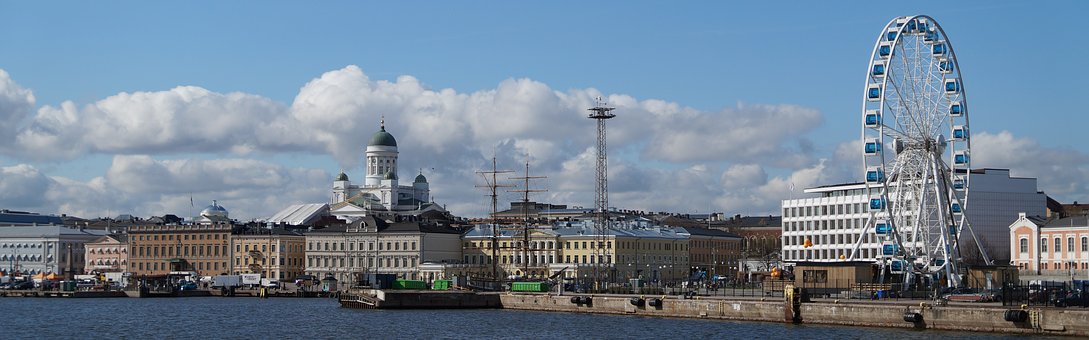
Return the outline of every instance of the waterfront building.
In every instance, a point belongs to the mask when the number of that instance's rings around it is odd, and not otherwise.
[[[61,274],[69,278],[73,275],[85,273],[85,244],[106,235],[104,231],[81,228],[71,228],[57,224],[51,225],[25,226],[14,226],[0,227],[0,269],[6,273],[29,275],[44,273],[56,273]]]
[[[873,231],[861,232],[870,213],[865,204],[869,199],[863,182],[823,186],[806,189],[805,193],[819,196],[782,200],[782,258],[784,262],[813,261],[839,261],[849,258],[859,236],[863,234],[863,241],[860,246],[860,256],[854,259],[876,259],[881,245]],[[1045,215],[1047,196],[1037,190],[1036,179],[1011,177],[1008,169],[972,169],[969,201],[965,209],[973,230],[995,263],[1005,263],[1010,260],[1008,222],[1017,218],[1017,212],[1025,212],[1030,216]],[[962,251],[969,253],[979,253],[966,235],[962,240]]]
[[[556,262],[560,255],[560,235],[547,225],[536,225],[528,227],[513,225],[499,225],[500,233],[497,243],[496,254],[493,258],[492,225],[477,225],[462,236],[462,269],[462,276],[471,274],[491,276],[492,259],[497,257],[496,266],[501,277],[526,277],[538,279],[552,275],[548,266]]]
[[[150,224],[132,226],[128,228],[129,257],[130,261],[129,270],[136,276],[166,275],[173,271],[191,271],[203,276],[225,274],[230,271],[229,263],[231,254],[229,247],[233,225],[229,219],[228,210],[214,202],[202,210],[199,217],[194,220],[194,224],[168,224],[164,225]]]
[[[365,150],[364,169],[366,174],[363,183],[354,185],[343,171],[333,181],[329,212],[342,220],[353,221],[366,215],[377,215],[389,218],[397,216],[418,216],[429,212],[446,213],[443,207],[431,201],[429,184],[422,172],[416,176],[411,185],[400,185],[398,173],[398,148],[396,139],[385,128],[383,119],[379,131],[374,134]]]
[[[1085,278],[1089,273],[1089,215],[1047,218],[1020,213],[1018,217],[1008,228],[1010,242],[1007,248],[1012,255],[1010,264],[1018,268],[1019,273],[1022,277],[1043,276],[1063,280],[1073,278]]]
[[[86,243],[84,247],[86,252],[84,257],[85,261],[84,266],[85,270],[84,274],[112,272],[128,272],[128,253],[127,234],[110,234]]]
[[[363,276],[370,273],[392,274],[405,279],[417,279],[421,277],[418,265],[425,262],[442,263],[456,262],[461,258],[460,231],[446,226],[421,221],[391,222],[372,216],[366,216],[349,223],[312,231],[305,233],[306,251],[305,273],[321,278],[331,275],[343,284],[360,282]]]
[[[736,215],[719,223],[712,223],[711,228],[724,230],[742,237],[742,253],[745,257],[754,258],[766,258],[770,255],[777,259],[782,250],[782,217],[770,215],[758,216],[748,216]]]
[[[687,277],[690,271],[689,260],[689,235],[686,229],[652,225],[645,219],[637,218],[631,220],[613,221],[614,225],[604,231],[604,237],[600,237],[600,230],[589,220],[557,222],[547,226],[535,226],[530,229],[530,243],[528,248],[523,246],[525,241],[522,226],[500,225],[497,255],[493,256],[491,246],[493,235],[492,225],[477,225],[462,236],[464,257],[461,264],[427,267],[428,273],[439,278],[457,275],[474,275],[491,276],[491,266],[495,260],[501,278],[535,277],[559,277],[589,281],[596,275],[609,282],[623,282],[634,277],[655,281],[676,282]],[[597,243],[604,239],[604,249],[597,249]]]
[[[231,235],[232,263],[230,270],[231,274],[252,273],[260,274],[264,278],[283,281],[291,280],[304,273],[305,249],[305,236],[297,232],[281,228],[253,228],[238,230]]]
[[[704,272],[710,279],[717,276],[735,278],[739,268],[738,261],[742,256],[742,238],[738,235],[720,230],[696,227],[685,227],[684,229],[689,236],[689,264],[693,271]]]

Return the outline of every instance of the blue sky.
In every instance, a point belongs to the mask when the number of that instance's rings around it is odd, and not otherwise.
[[[687,212],[712,210],[734,214],[774,214],[792,182],[801,187],[856,180],[861,171],[850,144],[858,138],[863,77],[870,51],[881,28],[896,15],[928,14],[942,25],[956,49],[970,105],[976,166],[1010,168],[1015,176],[1040,177],[1040,188],[1064,203],[1085,198],[1089,159],[1079,143],[1086,121],[1081,100],[1089,91],[1083,16],[1089,6],[1078,1],[1032,2],[995,1],[882,3],[864,2],[487,2],[483,1],[381,2],[4,2],[0,2],[0,69],[8,75],[0,80],[0,128],[0,207],[91,216],[122,212],[145,216],[187,212],[190,192],[199,203],[217,198],[238,218],[261,218],[291,203],[328,201],[330,180],[340,169],[359,179],[362,149],[383,113],[401,148],[401,178],[410,178],[421,169],[431,180],[437,201],[461,216],[480,216],[486,209],[473,174],[495,153],[503,167],[516,168],[527,159],[546,177],[543,201],[592,206],[592,125],[582,111],[599,94],[618,107],[618,118],[610,122],[611,202],[620,208]]]

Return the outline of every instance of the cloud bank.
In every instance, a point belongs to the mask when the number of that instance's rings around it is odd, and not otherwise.
[[[702,111],[677,103],[606,93],[591,88],[560,91],[532,79],[506,79],[490,89],[467,93],[449,89],[432,89],[414,77],[404,75],[392,81],[371,79],[355,65],[324,73],[303,85],[291,103],[280,103],[257,94],[215,92],[196,86],[181,86],[161,91],[121,93],[86,104],[65,102],[37,107],[31,90],[22,88],[0,69],[0,153],[17,161],[0,171],[0,206],[45,212],[93,216],[122,212],[143,216],[188,213],[190,193],[199,200],[219,199],[237,217],[261,219],[291,203],[328,201],[332,175],[344,169],[352,179],[362,179],[360,163],[367,143],[384,116],[386,129],[398,139],[402,179],[422,172],[429,177],[436,200],[458,215],[477,216],[487,213],[476,172],[489,166],[493,155],[502,168],[522,170],[527,161],[533,174],[549,177],[535,185],[548,191],[534,199],[562,204],[593,206],[596,129],[586,110],[601,96],[618,116],[608,122],[610,204],[623,209],[679,212],[712,211],[747,214],[777,213],[780,200],[800,193],[804,187],[856,180],[860,163],[857,142],[848,140],[832,150],[817,150],[806,135],[826,120],[818,110],[795,104],[740,104],[714,111]],[[1083,182],[1089,157],[1079,151],[1048,148],[1006,132],[975,134],[973,156],[978,165],[1015,168],[1015,174],[1041,177],[1041,189],[1068,196],[1084,192]],[[93,154],[113,156],[107,171],[84,182],[42,173],[43,164],[77,164]],[[292,161],[292,155],[319,155],[330,160],[314,164]],[[1062,178],[1044,177],[1057,168],[1069,169]],[[1037,159],[1024,165],[1025,157]]]

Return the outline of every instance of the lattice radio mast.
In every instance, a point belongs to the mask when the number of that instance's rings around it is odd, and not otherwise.
[[[593,265],[594,273],[595,289],[601,289],[601,281],[604,280],[603,263],[609,255],[605,248],[608,238],[607,234],[609,230],[607,168],[606,120],[616,116],[612,112],[615,108],[607,106],[600,96],[595,99],[595,106],[589,109],[590,113],[587,117],[597,121],[597,156],[596,177],[595,226],[597,230],[597,240],[595,250],[597,260]]]

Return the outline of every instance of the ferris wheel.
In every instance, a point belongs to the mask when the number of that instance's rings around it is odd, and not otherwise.
[[[971,150],[968,109],[963,80],[951,42],[936,21],[927,15],[893,18],[879,35],[868,66],[864,98],[862,102],[865,185],[868,198],[869,218],[858,239],[852,258],[857,258],[859,246],[866,240],[880,245],[876,257],[882,265],[882,272],[900,274],[905,283],[921,277],[934,282],[945,280],[947,286],[960,286],[961,232],[966,231],[974,238],[967,216],[971,169]],[[985,261],[990,262],[982,248],[978,247]]]

